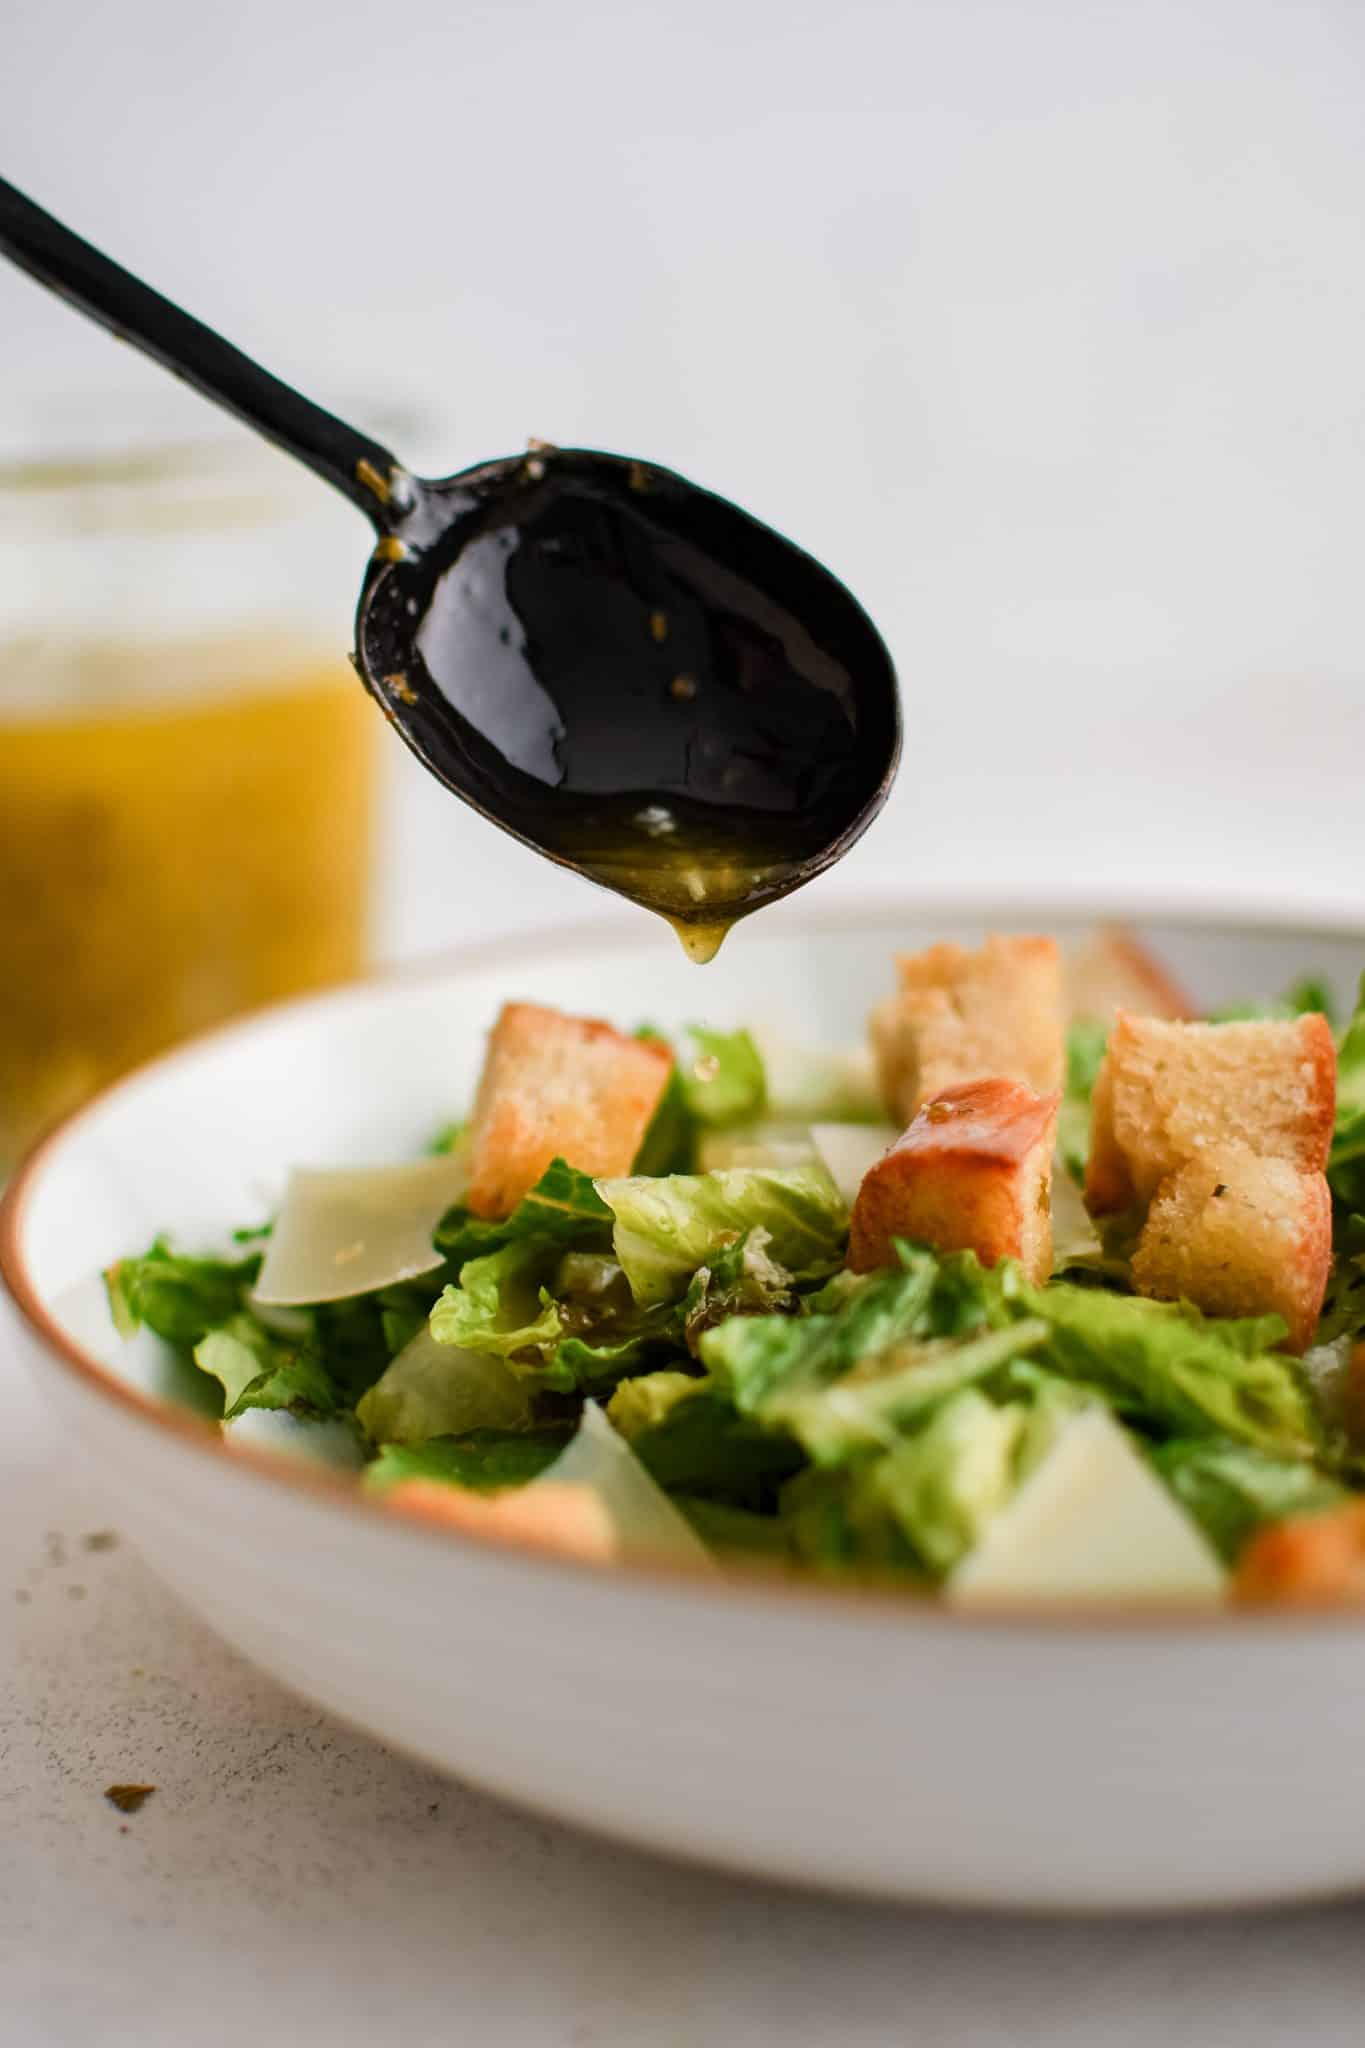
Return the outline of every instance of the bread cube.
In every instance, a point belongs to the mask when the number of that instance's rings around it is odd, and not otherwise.
[[[1045,1095],[1061,1086],[1065,1063],[1060,953],[1050,937],[990,937],[977,952],[948,942],[897,960],[900,991],[876,1007],[869,1022],[882,1091],[894,1119],[908,1124],[925,1102],[962,1083],[987,1078],[1011,1079]]]
[[[857,1273],[895,1264],[894,1238],[923,1241],[945,1251],[973,1249],[986,1265],[1008,1256],[1021,1261],[1030,1279],[1040,1283],[1049,1277],[1052,1260],[1050,1194],[1058,1095],[1041,1096],[1015,1080],[989,1077],[941,1092],[921,1109],[901,1138],[864,1176],[851,1213],[848,1265]]]
[[[1199,1013],[1186,993],[1168,972],[1161,961],[1130,929],[1115,925],[1102,928],[1064,963],[1065,991],[1069,1020],[1087,1016],[1108,1025],[1120,1010],[1172,1020],[1191,1020]]]
[[[505,1005],[491,1034],[465,1145],[469,1174],[467,1205],[478,1217],[506,1217],[557,1155],[582,1172],[600,1177],[628,1174],[669,1077],[673,1055],[661,1041],[624,1036],[608,1024],[525,1003]]]
[[[1295,1516],[1262,1529],[1253,1537],[1239,1561],[1233,1585],[1234,1597],[1247,1602],[1317,1604],[1365,1601],[1365,1501],[1358,1501],[1316,1514]]]
[[[1330,1195],[1324,1175],[1302,1173],[1289,1161],[1241,1152],[1187,1161],[1158,1186],[1131,1262],[1133,1281],[1139,1293],[1165,1300],[1186,1299],[1208,1314],[1227,1316],[1280,1314],[1288,1325],[1287,1347],[1300,1354],[1309,1344],[1320,1313],[1332,1256]]]
[[[1187,1161],[1243,1150],[1287,1163],[1306,1175],[1320,1172],[1326,1164],[1335,1113],[1336,1050],[1327,1019],[1314,1013],[1286,1021],[1209,1023],[1167,1021],[1119,1012],[1092,1098],[1092,1140],[1086,1180],[1086,1203],[1093,1215],[1113,1214],[1150,1201],[1159,1183]]]

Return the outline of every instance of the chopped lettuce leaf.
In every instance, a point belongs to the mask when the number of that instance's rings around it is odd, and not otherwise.
[[[261,1449],[339,1471],[358,1472],[364,1467],[365,1451],[350,1416],[322,1417],[285,1410],[250,1407],[223,1422],[223,1440],[235,1448]]]
[[[688,1350],[696,1356],[704,1332],[736,1315],[772,1313],[793,1314],[800,1305],[792,1274],[769,1255],[770,1233],[761,1227],[754,1227],[695,1272],[681,1306],[682,1329]]]
[[[799,1278],[815,1278],[831,1270],[842,1257],[847,1223],[845,1204],[823,1166],[786,1169],[738,1169],[706,1175],[676,1175],[655,1179],[638,1176],[599,1180],[595,1187],[614,1216],[613,1245],[637,1303],[644,1306],[672,1301],[685,1294],[695,1272],[747,1231],[760,1226],[768,1232],[772,1256]]]
[[[1290,1020],[1304,1014],[1321,1013],[1335,1026],[1336,998],[1330,986],[1320,977],[1304,976],[1294,983],[1278,998],[1265,1001],[1247,1001],[1226,1005],[1211,1013],[1209,1022],[1272,1020]]]
[[[1169,1304],[1058,1282],[1044,1289],[1032,1288],[1014,1276],[1003,1290],[1012,1312],[1046,1323],[1048,1332],[1037,1362],[1105,1393],[1123,1413],[1163,1432],[1184,1435],[1227,1434],[1272,1452],[1310,1456],[1318,1443],[1310,1407],[1295,1362],[1271,1349],[1285,1337],[1283,1320],[1274,1316],[1233,1320],[1206,1318],[1187,1304]]]
[[[431,1312],[429,1329],[436,1342],[507,1360],[515,1368],[544,1373],[545,1360],[563,1334],[562,1312],[543,1284],[556,1250],[543,1239],[532,1237],[517,1240],[461,1265],[459,1284],[447,1286]],[[571,1386],[572,1380],[556,1373],[550,1383]]]
[[[551,1241],[562,1247],[606,1247],[610,1242],[611,1216],[595,1190],[593,1180],[557,1157],[508,1218],[497,1220],[481,1219],[459,1204],[442,1214],[433,1234],[436,1250],[456,1268],[530,1236]]]
[[[489,1426],[463,1435],[433,1438],[417,1446],[386,1444],[365,1471],[365,1486],[379,1493],[407,1480],[429,1480],[486,1492],[525,1485],[542,1476],[562,1454],[569,1438],[563,1429],[510,1433]]]
[[[784,1429],[799,1442],[815,1465],[839,1465],[864,1452],[895,1446],[898,1434],[941,1407],[949,1398],[1044,1342],[1048,1333],[1042,1321],[1023,1321],[1001,1330],[985,1330],[975,1336],[953,1339],[932,1339],[895,1348],[832,1385],[816,1389],[781,1389],[763,1402],[756,1412],[762,1423]]]
[[[1330,1510],[1351,1498],[1346,1489],[1302,1461],[1277,1458],[1245,1443],[1218,1437],[1174,1440],[1152,1451],[1152,1461],[1160,1476],[1203,1530],[1225,1562],[1233,1565],[1249,1538],[1262,1526],[1292,1515]]]
[[[431,1439],[462,1435],[474,1430],[517,1430],[530,1427],[531,1413],[528,1388],[501,1357],[440,1342],[425,1325],[356,1405],[357,1420],[371,1441],[380,1444],[422,1445]]]
[[[255,1299],[266,1305],[306,1305],[358,1296],[433,1272],[443,1262],[432,1244],[432,1231],[466,1182],[464,1167],[458,1157],[430,1157],[398,1165],[336,1169],[295,1169],[290,1176],[255,1286]]]
[[[707,1382],[691,1380],[686,1394],[676,1393],[656,1419],[638,1426],[638,1413],[626,1407],[627,1434],[640,1461],[665,1489],[718,1498],[749,1507],[767,1506],[777,1483],[795,1472],[803,1461],[796,1443],[750,1418],[739,1415],[730,1401]]]
[[[1108,1027],[1097,1019],[1083,1016],[1073,1021],[1068,1030],[1066,1048],[1066,1073],[1057,1129],[1057,1151],[1068,1176],[1078,1185],[1083,1183],[1089,1151],[1092,1093],[1107,1042]]]
[[[671,1369],[662,1369],[620,1382],[608,1401],[606,1411],[609,1420],[626,1441],[633,1445],[644,1432],[662,1423],[669,1412],[679,1401],[694,1394],[703,1383],[694,1375]]]
[[[860,1278],[844,1272],[807,1303],[809,1314],[796,1319],[768,1316],[732,1320],[702,1337],[701,1360],[742,1412],[755,1413],[779,1391],[794,1393],[818,1389],[907,1339],[954,1336],[984,1327],[996,1286],[970,1252],[940,1258],[926,1247],[901,1247],[902,1267]]]
[[[1334,1197],[1346,1208],[1365,1212],[1365,980],[1363,976],[1356,1007],[1339,1045],[1335,1126],[1327,1172]]]
[[[707,1128],[722,1129],[757,1118],[764,1110],[766,1094],[764,1065],[749,1031],[742,1029],[730,1033],[716,1032],[694,1024],[688,1033],[696,1050],[680,1060],[677,1069],[685,1107],[696,1124]]]
[[[290,1409],[324,1417],[334,1415],[343,1404],[321,1358],[309,1343],[300,1344],[277,1337],[245,1311],[206,1335],[194,1348],[195,1363],[224,1387],[224,1419],[233,1419],[249,1408]]]
[[[261,1266],[260,1253],[237,1261],[208,1258],[192,1258],[172,1253],[166,1241],[158,1238],[143,1257],[118,1260],[104,1275],[111,1314],[120,1334],[128,1338],[143,1324],[166,1342],[184,1348],[193,1348],[215,1327],[226,1322],[241,1309]]]
[[[926,1426],[878,1459],[858,1469],[849,1495],[848,1516],[855,1537],[876,1536],[879,1523],[893,1522],[924,1566],[936,1577],[947,1573],[979,1540],[988,1522],[1010,1499],[1016,1483],[1015,1455],[1026,1423],[1021,1404],[998,1406],[970,1387],[950,1398],[931,1416]]]
[[[670,1560],[712,1568],[713,1560],[705,1545],[593,1400],[585,1403],[578,1433],[543,1477],[559,1483],[585,1485],[595,1490],[609,1515],[621,1554],[627,1560]]]

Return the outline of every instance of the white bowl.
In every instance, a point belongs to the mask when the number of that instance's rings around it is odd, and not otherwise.
[[[968,1620],[894,1598],[591,1568],[408,1525],[357,1499],[351,1483],[275,1456],[225,1451],[215,1430],[176,1405],[159,1346],[119,1346],[88,1284],[94,1271],[168,1227],[187,1246],[262,1214],[288,1165],[402,1158],[467,1100],[486,1027],[502,999],[516,995],[633,1022],[776,1020],[793,1038],[840,1043],[856,1038],[896,948],[982,931],[980,918],[918,906],[912,911],[838,912],[819,923],[779,910],[735,935],[716,969],[699,974],[663,932],[569,935],[482,947],[420,976],[361,986],[269,1012],[172,1053],[113,1088],[46,1139],[12,1184],[0,1215],[0,1267],[28,1322],[32,1358],[62,1420],[89,1451],[111,1509],[157,1571],[232,1644],[300,1692],[382,1737],[501,1794],[636,1842],[754,1872],[918,1900],[1081,1910],[1278,1900],[1365,1885],[1365,1773],[1360,1769],[1365,1619],[1336,1616],[1180,1618],[1120,1614]],[[1173,921],[1148,930],[1204,1001],[1273,991],[1306,969],[1351,989],[1365,953],[1359,934]],[[1056,929],[1067,923],[1043,908],[1010,924]]]

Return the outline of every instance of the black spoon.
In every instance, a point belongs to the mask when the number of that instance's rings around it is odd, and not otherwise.
[[[848,591],[814,559],[740,509],[663,468],[604,453],[537,446],[437,481],[413,478],[386,449],[317,407],[0,180],[0,250],[30,274],[309,466],[361,508],[379,533],[356,613],[355,663],[366,685],[423,765],[474,808],[525,843],[672,920],[695,958],[710,958],[731,922],[821,873],[856,841],[885,801],[899,760],[900,724],[895,672],[883,641]]]

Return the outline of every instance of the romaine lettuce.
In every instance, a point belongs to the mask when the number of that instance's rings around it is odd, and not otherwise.
[[[599,1180],[595,1187],[614,1217],[613,1245],[637,1303],[646,1307],[683,1297],[695,1273],[743,1235],[757,1227],[768,1231],[770,1255],[799,1279],[812,1279],[832,1271],[842,1257],[847,1226],[846,1208],[825,1168],[813,1166],[787,1169],[737,1169],[705,1175],[676,1175],[653,1179],[641,1176]]]
[[[460,1435],[476,1429],[519,1430],[530,1426],[531,1410],[528,1386],[501,1357],[440,1342],[424,1326],[356,1405],[357,1419],[372,1443],[419,1445],[432,1438]]]

